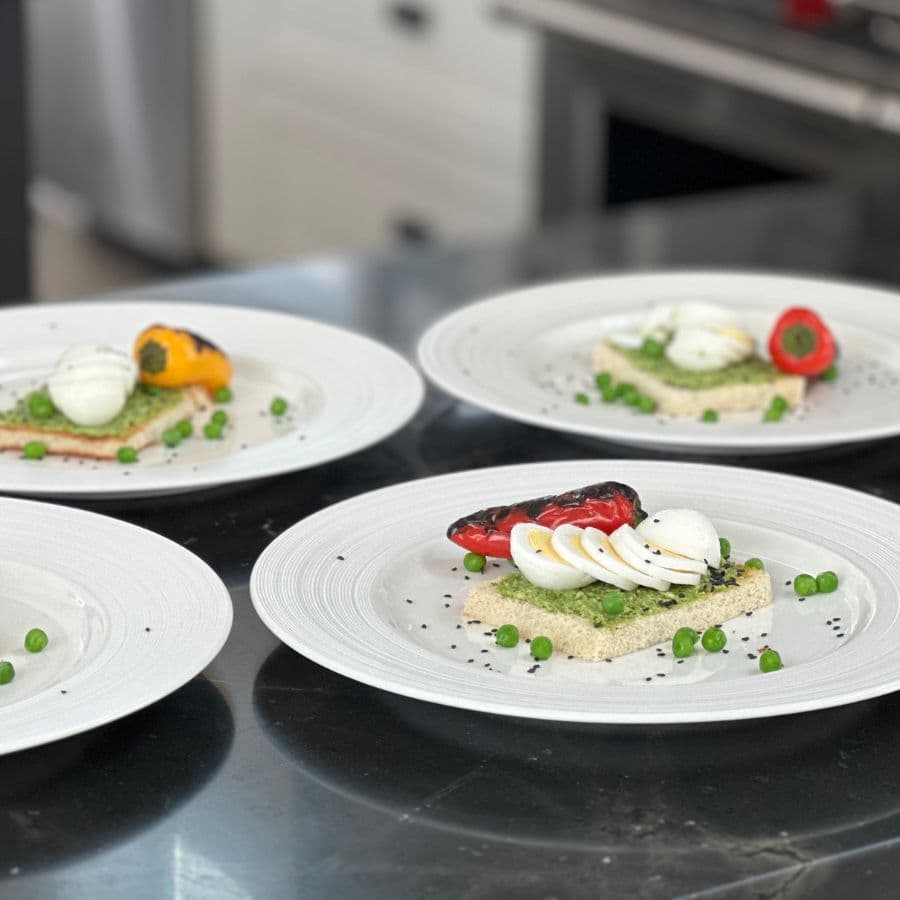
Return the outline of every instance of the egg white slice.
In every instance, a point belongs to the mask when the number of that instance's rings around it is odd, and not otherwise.
[[[670,583],[637,570],[620,557],[611,543],[608,536],[596,528],[587,527],[581,544],[590,557],[600,566],[615,575],[629,579],[638,585],[662,591],[668,589]]]
[[[71,421],[80,426],[93,427],[103,425],[109,422],[119,414],[125,405],[129,391],[125,382],[116,378],[112,379],[100,377],[73,380],[63,373],[48,380],[48,391],[55,406]]]
[[[630,525],[624,524],[610,535],[610,542],[621,558],[630,565],[643,573],[671,583],[683,585],[698,585],[700,580],[701,574],[667,569],[655,563],[648,551],[644,549],[643,544]]]
[[[634,532],[639,541],[643,541],[641,547],[650,553],[652,561],[663,568],[683,572],[690,572],[702,575],[706,573],[709,567],[701,560],[697,560],[671,553],[643,539],[638,531]]]
[[[636,529],[637,533],[643,540],[671,553],[701,561],[714,568],[718,568],[721,563],[721,555],[718,533],[710,520],[699,511],[688,509],[666,509],[658,512],[644,520]]]
[[[532,523],[519,523],[513,526],[510,535],[510,549],[512,558],[524,577],[536,586],[552,590],[568,590],[583,587],[595,580],[592,576],[571,565],[558,555],[551,543],[552,531],[548,528]]]
[[[587,553],[583,546],[584,529],[574,525],[566,524],[559,526],[553,530],[551,541],[552,547],[563,560],[599,581],[610,584],[623,590],[629,591],[634,589],[637,585],[633,580],[624,576],[615,574],[597,564]]]

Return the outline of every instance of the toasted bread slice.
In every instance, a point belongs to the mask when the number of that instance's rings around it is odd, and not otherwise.
[[[530,639],[542,634],[550,638],[556,652],[594,661],[621,656],[671,639],[680,627],[690,627],[699,632],[714,625],[718,625],[743,614],[766,606],[772,602],[771,578],[765,570],[744,568],[735,585],[681,605],[672,605],[610,627],[596,628],[590,620],[574,614],[548,611],[524,600],[505,597],[496,588],[499,579],[474,588],[465,602],[463,616],[496,626],[512,624],[518,628],[521,637]]]
[[[754,383],[733,383],[710,388],[694,389],[674,386],[666,383],[656,375],[639,368],[606,340],[596,345],[593,352],[593,364],[595,372],[607,372],[617,381],[631,383],[642,393],[656,400],[660,412],[674,416],[698,416],[708,409],[724,412],[765,410],[776,395],[782,395],[791,407],[803,402],[806,383],[805,377],[793,375],[779,375],[769,381]]]
[[[207,393],[202,387],[190,386],[182,389],[182,397],[178,403],[160,412],[157,416],[131,428],[118,435],[98,437],[82,435],[61,430],[52,430],[16,424],[0,423],[0,449],[22,449],[29,441],[41,441],[49,454],[66,455],[97,459],[115,459],[118,449],[127,445],[138,451],[152,444],[160,442],[164,431],[183,419],[191,419],[197,412],[209,407],[210,401]]]

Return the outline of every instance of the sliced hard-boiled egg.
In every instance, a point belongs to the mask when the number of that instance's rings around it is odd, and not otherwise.
[[[582,545],[590,557],[601,567],[616,576],[624,577],[638,585],[662,591],[668,589],[670,582],[638,570],[623,560],[611,543],[609,536],[595,528],[589,527],[585,529]]]
[[[622,559],[641,573],[658,578],[671,583],[685,585],[695,585],[700,583],[700,573],[680,571],[667,569],[654,561],[651,555],[644,547],[644,543],[629,524],[623,524],[610,535],[610,542]]]
[[[707,564],[701,560],[696,560],[666,551],[650,542],[642,539],[640,533],[634,532],[639,541],[643,540],[642,546],[643,550],[649,552],[654,563],[666,569],[683,572],[689,572],[701,575],[705,574],[708,568]]]
[[[574,567],[591,576],[595,579],[627,591],[632,590],[637,586],[636,582],[625,576],[614,573],[598,564],[587,552],[583,544],[585,533],[584,529],[570,524],[564,524],[554,529],[551,539],[551,544],[553,548],[561,558]]]
[[[731,328],[711,328],[698,325],[680,326],[665,349],[665,356],[679,368],[692,371],[712,371],[734,364],[750,357],[754,350],[753,338],[741,331]]]
[[[552,533],[551,529],[532,523],[517,523],[510,531],[510,549],[512,558],[524,577],[536,586],[552,590],[569,590],[583,587],[595,580],[592,576],[566,562],[554,549],[551,542]]]
[[[699,326],[709,328],[729,328],[738,330],[742,329],[742,322],[738,313],[731,309],[714,304],[698,301],[681,304],[675,308],[672,320],[675,328],[686,326]]]
[[[139,374],[137,363],[129,354],[116,348],[105,345],[81,344],[70,348],[61,356],[56,365],[56,371],[84,371],[90,368],[96,371],[109,372],[117,372],[130,382],[129,389],[134,387],[137,382]]]
[[[721,564],[721,554],[718,535],[711,521],[704,515],[696,510],[686,509],[667,509],[656,513],[643,521],[636,529],[637,534],[645,541],[670,553],[700,561],[714,568]]]

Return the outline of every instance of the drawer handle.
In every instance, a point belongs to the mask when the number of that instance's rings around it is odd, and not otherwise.
[[[408,245],[425,245],[431,243],[434,238],[433,229],[425,220],[410,216],[406,216],[397,219],[392,226],[398,242]]]
[[[421,34],[433,25],[433,18],[430,10],[421,4],[409,2],[395,2],[389,8],[390,17],[394,24],[410,33]]]

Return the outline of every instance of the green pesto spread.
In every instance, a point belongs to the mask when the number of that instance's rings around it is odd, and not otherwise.
[[[692,371],[678,367],[665,356],[653,357],[637,349],[631,349],[614,346],[613,349],[624,356],[633,366],[658,378],[666,384],[683,389],[700,390],[726,385],[747,383],[758,384],[772,381],[781,374],[776,367],[755,355],[744,361],[712,371]]]
[[[28,413],[27,398],[21,398],[12,409],[0,412],[0,425],[19,425],[44,431],[62,433],[88,437],[121,437],[177,405],[182,399],[181,389],[151,388],[139,384],[128,398],[122,411],[109,422],[99,426],[78,426],[56,409],[50,418],[36,419]]]
[[[499,593],[506,598],[524,601],[547,611],[576,615],[588,620],[595,627],[617,627],[641,617],[655,615],[675,606],[684,606],[706,598],[712,593],[724,591],[734,586],[744,573],[744,566],[727,563],[720,568],[708,571],[696,586],[674,585],[667,591],[638,587],[631,591],[622,591],[603,583],[595,582],[577,590],[554,590],[537,587],[518,573],[507,575],[495,584]],[[602,602],[604,596],[611,593],[621,596],[624,602],[624,610],[620,615],[612,616],[603,611]]]

